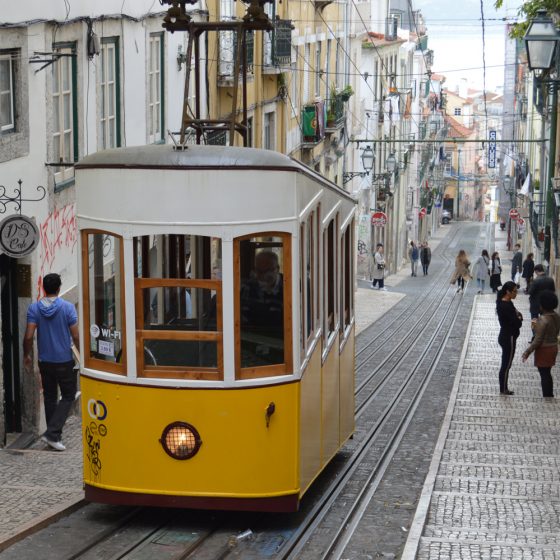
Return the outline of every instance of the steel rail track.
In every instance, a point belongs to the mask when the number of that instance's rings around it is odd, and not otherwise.
[[[449,274],[449,270],[444,267],[442,267],[435,277],[435,279],[424,298],[419,300],[413,309],[409,305],[398,314],[391,318],[380,330],[376,331],[376,335],[370,339],[364,347],[357,351],[355,355],[356,361],[356,370],[358,371],[362,365],[368,361],[378,350],[378,346],[365,358],[360,361],[362,354],[372,347],[375,343],[379,341],[383,335],[390,331],[395,324],[398,324],[401,319],[405,320],[409,318],[410,314],[416,312],[425,302],[426,298],[436,291],[441,289],[437,281],[443,276]],[[452,259],[447,256],[446,253],[450,246],[459,235],[461,228],[457,227],[452,235],[445,239],[446,244],[441,253],[442,260],[452,263]]]
[[[371,497],[388,466],[391,458],[398,446],[425,389],[435,370],[446,345],[440,344],[436,352],[432,352],[434,344],[441,333],[445,332],[444,342],[450,337],[461,306],[462,298],[453,297],[454,305],[447,305],[443,318],[439,318],[439,325],[429,337],[429,341],[415,341],[417,345],[422,344],[424,347],[411,370],[401,384],[400,388],[369,430],[360,445],[325,493],[323,499],[315,504],[304,523],[294,533],[276,558],[295,560],[303,550],[307,541],[323,520],[373,445],[377,434],[389,421],[391,413],[396,410],[404,393],[416,377],[417,372],[427,357],[429,365],[407,407],[406,412],[398,423],[388,443],[359,493],[358,498],[345,515],[344,523],[340,524],[326,551],[320,558],[326,558],[336,550],[340,549],[339,543],[344,543],[343,549],[349,539],[346,527],[355,527],[365,503],[370,501]],[[375,397],[382,385],[378,385],[363,405],[357,411],[357,418]],[[410,354],[412,347],[400,358],[398,364]],[[430,319],[436,319],[436,311]],[[389,373],[395,370],[394,366]]]

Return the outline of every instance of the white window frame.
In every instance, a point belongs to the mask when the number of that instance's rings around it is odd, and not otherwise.
[[[264,149],[272,150],[276,150],[276,140],[275,133],[276,121],[275,116],[276,114],[274,110],[264,112],[263,127],[263,140],[262,145]]]
[[[303,75],[304,79],[303,92],[303,103],[309,103],[309,92],[310,70],[309,60],[310,54],[310,43],[305,43],[304,57],[303,66]]]
[[[65,162],[72,162],[77,161],[76,144],[77,124],[74,120],[76,97],[75,85],[77,81],[75,63],[75,56],[67,56],[75,54],[74,45],[53,45],[53,52],[65,55],[58,58],[52,65],[52,121],[53,161],[57,164],[61,159]],[[74,180],[74,167],[58,167],[54,175],[55,184],[59,185]]]
[[[163,143],[165,139],[164,134],[164,91],[163,82],[164,78],[163,57],[164,47],[163,43],[164,37],[163,32],[150,34],[149,39],[148,74],[148,143]]]
[[[228,77],[233,76],[234,68],[234,32],[231,30],[219,31],[219,75],[222,77]],[[234,0],[220,0],[220,21],[230,21],[234,19]]]
[[[454,116],[462,116],[462,112],[460,107],[455,107],[454,110]]]
[[[120,128],[118,123],[120,98],[118,68],[119,68],[118,59],[119,52],[118,47],[119,43],[118,38],[111,38],[103,41],[101,45],[98,79],[99,111],[99,145],[100,149],[105,149],[119,147],[121,144],[119,134]],[[112,65],[112,76],[108,74]]]
[[[300,108],[299,93],[299,83],[300,85],[298,69],[299,47],[292,43],[292,70],[290,79],[291,93],[291,114],[292,118],[297,116],[298,112]]]
[[[8,89],[0,90],[0,106],[3,104],[6,97],[8,98],[9,116],[5,124],[0,123],[0,133],[11,132],[15,131],[15,119],[14,102],[15,98],[14,85],[14,74],[13,57],[11,53],[6,54],[0,54],[0,62],[4,61],[8,62],[7,69],[8,67]]]
[[[322,44],[319,40],[316,44],[315,61],[315,96],[320,98],[321,94],[321,66]]]

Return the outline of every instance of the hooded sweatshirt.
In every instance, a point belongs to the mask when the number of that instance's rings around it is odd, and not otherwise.
[[[37,325],[38,353],[40,362],[63,363],[73,361],[71,348],[72,340],[69,328],[78,322],[75,306],[59,297],[45,297],[29,306],[26,322]]]

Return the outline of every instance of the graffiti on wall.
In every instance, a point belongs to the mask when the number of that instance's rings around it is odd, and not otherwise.
[[[357,237],[357,269],[358,277],[365,279],[369,279],[370,275],[370,250],[369,252],[371,231],[370,224],[370,219],[369,214],[362,214],[359,218]]]
[[[69,263],[74,263],[76,258],[75,253],[77,249],[78,235],[75,204],[69,204],[61,208],[55,209],[39,226],[40,241],[39,246],[39,274],[37,280],[37,298],[42,297],[42,277],[51,272],[60,272],[69,267]],[[65,284],[70,286],[73,279],[65,278]]]

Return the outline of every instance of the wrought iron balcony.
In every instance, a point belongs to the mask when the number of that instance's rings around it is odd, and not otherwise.
[[[281,66],[288,66],[291,64],[292,32],[293,26],[290,20],[285,20],[277,19],[273,21],[274,28],[268,32],[263,32],[263,72],[271,74],[271,70],[279,72]]]
[[[327,100],[327,108],[328,106],[326,127],[327,131],[331,131],[336,130],[342,127],[345,119],[344,100],[341,95],[336,95]]]
[[[225,85],[230,85],[227,82],[233,79],[235,63],[237,56],[237,32],[231,30],[219,31],[219,80],[226,81]],[[250,30],[245,33],[246,45],[246,56],[245,61],[241,60],[240,72],[242,72],[244,64],[249,72],[253,72],[254,60],[254,31]]]

